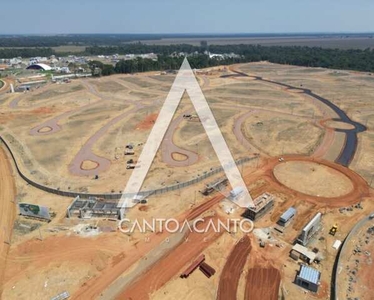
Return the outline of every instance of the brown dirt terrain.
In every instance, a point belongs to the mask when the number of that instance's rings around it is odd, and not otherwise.
[[[158,115],[158,113],[154,113],[147,116],[146,117],[144,120],[136,125],[136,129],[141,130],[147,130],[152,128],[157,119]]]
[[[248,236],[246,236],[237,243],[227,259],[226,263],[224,267],[221,275],[217,293],[217,299],[221,300],[225,300],[236,299],[237,291],[240,277],[244,268],[246,261],[251,250],[251,242]]]
[[[277,300],[278,296],[281,278],[280,273],[277,269],[272,267],[268,268],[255,267],[250,269],[247,275],[247,279],[245,293],[245,299],[258,300],[266,299],[267,300]]]
[[[5,152],[1,146],[0,149],[0,229],[1,227],[0,234],[0,299],[3,290],[4,278],[5,267],[10,246],[10,240],[12,233],[13,225],[16,213],[14,201],[16,194],[16,190],[11,165]]]
[[[54,278],[62,284],[62,288],[69,289],[76,299],[96,299],[115,280],[126,272],[135,265],[138,265],[147,254],[154,249],[158,249],[157,245],[165,239],[168,235],[153,235],[151,243],[142,243],[141,240],[130,247],[123,245],[113,245],[113,251],[109,251],[106,247],[107,240],[98,238],[92,242],[81,239],[78,241],[72,241],[75,250],[68,246],[65,252],[65,243],[70,243],[70,240],[56,238],[51,240],[39,241],[33,241],[33,243],[26,243],[19,247],[13,243],[11,254],[12,260],[7,265],[7,269],[9,266],[9,277],[6,282],[8,295],[7,299],[26,299],[29,294],[28,289],[34,286],[40,300],[48,295],[43,295],[43,285],[39,283],[44,282],[46,278]],[[296,161],[302,163],[311,163],[316,164],[333,169],[333,173],[348,177],[353,190],[339,195],[323,195],[323,197],[318,197],[318,193],[311,195],[298,191],[292,189],[281,183],[275,178],[273,170],[279,163],[277,158],[264,158],[259,169],[255,171],[247,172],[245,178],[247,183],[253,184],[261,181],[265,184],[257,189],[251,189],[251,195],[257,195],[259,191],[264,192],[268,191],[275,194],[278,198],[276,206],[270,217],[269,215],[259,222],[259,226],[265,225],[268,226],[276,221],[280,214],[291,205],[297,207],[298,213],[292,225],[288,229],[296,232],[304,225],[306,220],[311,218],[316,211],[332,211],[332,214],[338,214],[336,209],[334,210],[329,208],[346,207],[356,203],[364,196],[369,194],[368,186],[364,179],[349,169],[336,165],[325,160],[334,161],[334,155],[328,158],[324,155],[334,147],[335,147],[334,153],[340,153],[342,143],[338,133],[331,129],[325,127],[323,141],[316,139],[314,144],[317,150],[312,154],[314,158],[292,155],[284,156],[286,163]],[[67,130],[59,131],[54,139],[46,135],[39,138],[33,137],[29,137],[29,127],[31,123],[42,122],[45,115],[54,112],[65,110],[71,104],[69,99],[72,94],[66,93],[66,102],[56,102],[50,107],[51,111],[44,110],[46,103],[37,100],[47,98],[46,101],[51,101],[49,97],[54,95],[49,94],[35,95],[34,101],[25,103],[22,107],[25,111],[15,111],[16,117],[21,116],[21,118],[6,119],[7,126],[15,130],[15,136],[19,138],[25,145],[30,146],[34,145],[31,151],[34,155],[39,155],[38,161],[42,161],[45,167],[52,171],[58,168],[60,169],[59,175],[64,174],[66,178],[70,178],[66,170],[67,163],[72,159],[71,155],[73,155],[90,135],[101,126],[106,123],[117,114],[114,110],[109,112],[107,118],[97,121],[97,115],[102,117],[104,112],[100,111],[96,114],[91,111],[86,112],[90,114],[90,118],[83,114],[79,114],[73,119],[66,120],[63,125]],[[372,133],[369,129],[374,125],[372,116],[367,108],[367,104],[360,99],[372,99],[371,93],[368,97],[365,93],[371,89],[362,86],[362,91],[356,95],[351,91],[355,91],[354,86],[350,85],[351,83],[340,82],[336,83],[332,80],[326,80],[328,70],[321,70],[322,75],[317,76],[326,76],[319,80],[313,80],[317,75],[311,75],[314,69],[307,69],[295,67],[274,65],[270,64],[251,64],[247,70],[263,75],[263,73],[270,78],[290,83],[296,86],[301,84],[313,90],[321,90],[321,95],[333,100],[341,107],[348,110],[354,119],[363,123],[368,122],[369,131],[359,135],[359,148],[353,164],[356,170],[360,170],[360,174],[367,174],[365,178],[371,178],[372,174],[373,160],[374,146]],[[227,100],[227,104],[232,106],[233,112],[230,116],[226,117],[220,112],[227,110],[219,107],[214,111],[215,115],[217,110],[218,121],[228,119],[227,123],[223,122],[221,127],[226,138],[230,141],[229,145],[234,145],[233,153],[235,157],[242,155],[248,155],[248,151],[243,146],[243,140],[240,146],[240,140],[232,136],[232,125],[239,112],[242,114],[246,110],[252,109],[252,105],[259,105],[257,101],[261,102],[268,107],[274,105],[275,112],[279,111],[282,115],[282,119],[277,120],[282,122],[277,130],[274,131],[274,136],[278,136],[281,132],[286,145],[288,141],[289,135],[288,129],[284,132],[284,124],[290,123],[290,120],[299,120],[297,115],[314,116],[314,108],[304,105],[304,99],[297,94],[292,90],[287,91],[283,97],[271,102],[266,102],[267,98],[274,95],[270,92],[264,91],[267,89],[272,89],[272,87],[263,85],[263,89],[260,94],[264,96],[264,99],[255,99],[260,83],[256,82],[251,79],[222,79],[211,77],[203,79],[211,83],[210,89],[221,88],[223,93],[229,98],[240,95],[241,99],[237,96],[238,102],[243,103],[241,107],[235,105],[235,98]],[[120,146],[119,154],[123,149],[124,143],[130,142],[143,143],[148,130],[152,127],[152,117],[147,121],[149,115],[158,110],[158,106],[154,111],[153,107],[131,116],[131,120],[123,119],[117,125],[113,124],[113,130],[110,128],[101,141],[98,141],[94,149],[97,154],[111,160],[111,166],[109,170],[100,175],[100,181],[92,181],[91,177],[90,179],[81,178],[78,183],[83,186],[87,186],[91,189],[92,182],[96,182],[98,191],[102,189],[108,190],[117,188],[116,182],[113,184],[112,175],[117,173],[123,175],[118,180],[122,186],[124,182],[126,182],[128,171],[123,171],[123,161],[116,162],[112,160],[115,147]],[[179,270],[173,266],[169,267],[169,262],[161,260],[158,263],[164,262],[159,266],[155,266],[155,272],[151,267],[150,272],[157,277],[154,279],[150,278],[146,273],[134,284],[139,290],[139,295],[149,298],[149,294],[156,289],[163,293],[163,290],[158,288],[163,286],[166,281],[175,277]],[[272,276],[277,277],[271,267],[253,264],[249,271],[256,274],[248,274],[248,279],[264,281],[261,285],[269,286],[269,292],[273,295],[272,291],[276,289],[277,281],[272,283],[267,276]],[[190,208],[177,209],[173,207],[175,215],[188,214],[188,218],[192,219],[198,216],[222,200],[220,195],[209,200],[205,199],[203,204],[197,207],[192,203]],[[53,155],[51,160],[44,160],[44,156],[48,155],[44,149],[49,149],[45,146],[59,145],[58,141],[67,140],[71,141],[71,148],[67,147],[66,152],[59,155]],[[195,151],[196,147],[195,137],[191,135],[191,139],[183,140],[183,136],[179,137],[177,132],[174,136],[180,147],[190,146],[190,151]],[[206,164],[203,168],[199,167],[191,168],[181,168],[184,176],[188,179],[193,175],[200,174],[204,171],[209,170],[210,165]],[[300,291],[293,287],[291,278],[294,274],[294,270],[288,272],[293,275],[287,279],[287,283],[282,282],[288,290],[291,289],[290,300],[297,299]],[[28,192],[24,197],[48,206],[53,201],[46,196],[42,200],[33,198],[34,195],[40,195],[29,189]],[[193,197],[193,193],[187,196],[177,192],[168,194],[166,198],[173,199],[179,201],[178,198],[189,203]],[[151,203],[143,208],[136,209],[137,212],[149,215],[154,215],[156,206],[161,203]],[[166,185],[180,176],[182,176],[180,171],[178,174],[177,168],[168,168],[166,174],[171,177],[161,179],[168,181]],[[147,92],[147,87],[151,91],[157,88],[148,82],[139,84],[138,92]],[[301,148],[306,136],[303,131],[300,136],[292,135],[295,139],[293,143]],[[160,158],[156,157],[155,163],[157,172],[153,174],[158,174],[165,171],[164,166]],[[214,108],[214,103],[223,99],[215,96],[220,95],[220,91],[210,93],[208,101],[212,101]],[[104,79],[100,79],[100,89],[109,88],[112,86],[109,82],[115,77],[105,78],[109,85],[105,85]],[[287,98],[287,93],[295,93],[292,101],[295,105],[295,110],[291,111],[288,105],[292,100]],[[304,186],[308,185],[308,174],[299,174],[305,177],[297,183]],[[95,256],[93,252],[85,248],[85,244],[95,247],[95,251],[102,251],[100,255]],[[324,276],[323,289],[328,289],[327,269],[323,271]],[[127,101],[126,96],[120,98],[119,92],[113,95],[114,101]],[[91,132],[87,132],[82,139],[79,128],[90,127]],[[46,252],[52,251],[53,256],[46,256],[50,259],[41,259],[40,265],[38,259]],[[281,148],[271,140],[268,147],[273,148],[282,153]],[[151,286],[146,292],[140,291],[143,281]],[[267,250],[258,249],[253,245],[251,256],[256,254],[254,252],[262,253]],[[206,160],[206,156],[201,156],[201,148],[199,144],[198,156],[202,158],[196,165]],[[62,221],[66,206],[61,205],[59,212]],[[340,229],[336,238],[343,239],[345,231]],[[274,247],[271,258],[277,257],[279,249]],[[138,83],[146,80],[141,76],[137,76],[141,79],[134,78],[133,83]],[[97,150],[101,144],[108,144],[106,151],[101,150]],[[277,258],[280,265],[285,262],[288,256],[286,253],[281,260]],[[356,111],[356,106],[352,109],[351,102],[362,110],[362,114]],[[263,293],[256,289],[248,292],[254,297],[254,293]],[[185,250],[192,255],[195,253],[193,249],[189,249],[189,245]],[[178,261],[179,257],[173,255],[174,251],[171,251],[169,255]],[[62,249],[62,260],[58,259],[59,253],[58,248]],[[137,131],[141,134],[136,136],[137,130],[130,130],[138,127],[138,124],[142,129]],[[316,114],[316,118],[325,118],[330,116]],[[178,127],[179,132],[183,129],[184,123],[190,126],[189,122],[184,122],[182,127]],[[153,100],[146,98],[143,103],[148,104]],[[16,289],[12,292],[12,285],[17,282]],[[63,277],[68,275],[70,281],[64,281]],[[82,260],[82,263],[77,263],[75,256]],[[244,281],[244,276],[239,276],[237,280]],[[345,185],[344,182],[340,182],[338,189]],[[82,254],[88,252],[89,260]],[[37,276],[39,285],[35,285],[35,279]],[[118,240],[118,235],[109,237]],[[323,224],[329,227],[333,222]],[[184,261],[188,262],[187,257],[182,256]],[[170,212],[172,204],[166,208]],[[211,293],[215,293],[216,283]],[[248,97],[244,94],[252,94],[253,97]],[[4,166],[0,160],[0,169]],[[27,169],[29,170],[39,169],[35,167]],[[324,220],[328,220],[328,216],[324,215]],[[31,237],[19,237],[25,240]],[[330,248],[330,239],[326,247]],[[369,286],[373,282],[365,281]],[[264,114],[259,115],[259,122]],[[288,252],[288,249],[283,248],[283,252]],[[130,88],[126,89],[126,93],[132,90]],[[149,179],[154,181],[156,175]],[[190,188],[196,190],[197,185]],[[48,291],[51,292],[52,287],[48,287]],[[43,105],[40,109],[36,108],[39,105]],[[274,122],[271,116],[268,120]],[[295,153],[289,150],[285,153]],[[326,87],[319,87],[323,83]],[[93,123],[91,127],[85,125]],[[239,282],[238,294],[241,286]],[[353,96],[352,100],[346,98]],[[236,80],[236,85],[231,83]],[[0,183],[1,185],[2,176],[0,176]],[[229,284],[234,285],[229,279]],[[137,152],[142,151],[138,147]],[[246,165],[244,171],[248,171]],[[0,188],[0,200],[2,191]],[[35,244],[41,245],[36,248]],[[39,148],[35,145],[41,144]],[[107,257],[113,255],[112,259]],[[218,271],[218,274],[222,269],[221,267]],[[282,270],[282,277],[284,274],[284,270]],[[0,123],[5,119],[1,118]],[[323,266],[330,266],[327,263]],[[316,104],[311,102],[311,106]],[[33,114],[33,110],[38,112]],[[245,86],[252,87],[247,89]],[[309,127],[302,126],[304,129]],[[56,259],[57,264],[53,263]],[[164,270],[160,269],[163,265]],[[297,181],[298,177],[293,179]],[[342,89],[341,93],[338,88]],[[263,136],[265,141],[266,135]],[[134,96],[133,100],[137,100]],[[307,134],[309,130],[305,130]],[[57,182],[53,185],[57,186]],[[330,261],[328,257],[326,261]],[[68,263],[71,259],[72,263]],[[144,89],[139,87],[144,86]],[[236,275],[237,269],[234,272]],[[31,109],[26,111],[27,108]]]
[[[136,299],[142,300],[149,299],[149,295],[159,289],[175,276],[179,276],[178,272],[182,270],[186,266],[195,258],[207,247],[223,233],[215,233],[210,226],[210,230],[206,233],[202,234],[196,232],[192,232],[187,236],[188,240],[180,245],[164,258],[156,263],[155,265],[133,284],[117,297],[117,299],[135,300]],[[201,222],[197,227],[201,229],[205,228],[200,226]]]
[[[353,186],[349,178],[340,172],[321,164],[310,162],[287,161],[276,166],[273,171],[275,176],[279,182],[292,189],[310,195],[321,197],[337,197],[345,195],[352,191]]]
[[[108,267],[104,269],[99,277],[93,278],[85,283],[72,297],[72,299],[93,299],[98,296],[107,288],[120,276],[125,272],[140,259],[168,238],[170,234],[165,231],[161,233],[153,233],[150,237],[150,242],[141,242],[137,244],[135,248],[132,248],[126,252],[126,257],[122,259],[116,264]],[[193,220],[204,212],[223,199],[222,194],[213,198],[193,209],[187,214],[186,219],[189,220]],[[183,214],[175,219],[182,220],[185,214]],[[200,241],[201,243],[201,235],[199,235]]]
[[[247,177],[253,181],[254,176],[258,176],[268,180],[269,184],[279,192],[281,192],[287,195],[292,195],[304,200],[320,205],[333,208],[334,207],[346,207],[358,202],[361,197],[368,196],[370,193],[368,184],[362,177],[344,166],[321,159],[312,158],[305,156],[289,155],[287,156],[283,156],[285,162],[289,161],[310,162],[318,163],[333,169],[343,174],[350,179],[353,186],[353,190],[343,196],[335,197],[321,197],[310,195],[291,189],[278,181],[273,172],[275,166],[282,163],[278,161],[278,158],[267,159],[263,166],[258,169],[255,173]]]

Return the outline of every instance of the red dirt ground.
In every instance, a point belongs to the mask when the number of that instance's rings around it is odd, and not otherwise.
[[[264,164],[255,172],[248,175],[244,176],[245,182],[253,182],[255,178],[267,180],[269,185],[268,190],[272,189],[285,194],[296,197],[321,206],[322,207],[331,207],[329,208],[346,207],[358,202],[360,198],[370,195],[370,190],[366,181],[359,175],[348,168],[326,160],[297,155],[289,155],[287,156],[283,156],[285,161],[309,161],[327,166],[343,174],[349,178],[353,184],[353,188],[351,192],[345,195],[337,197],[321,197],[309,195],[293,190],[280,183],[275,177],[273,173],[273,170],[276,165],[280,163],[277,157],[274,158],[264,159]]]
[[[37,108],[31,111],[32,114],[49,114],[54,112],[54,110],[52,108],[48,107],[40,107],[38,108]]]
[[[149,299],[149,295],[159,289],[175,276],[179,276],[179,272],[184,268],[206,248],[224,232],[218,233],[213,231],[212,226],[210,229],[207,233],[201,234],[202,233],[193,232],[188,235],[188,240],[177,247],[168,255],[158,262],[147,272],[116,298],[119,300],[144,300]],[[205,226],[198,228],[202,230]],[[200,224],[196,227],[201,227]],[[205,242],[201,240],[206,239]]]
[[[239,281],[245,265],[246,261],[251,250],[251,242],[248,236],[247,236],[237,243],[227,259],[226,263],[222,271],[219,283],[217,294],[217,300],[235,300],[236,298]],[[267,299],[266,297],[262,299]]]
[[[137,124],[135,128],[139,130],[144,130],[151,129],[153,126],[158,116],[158,113],[154,113],[149,115],[141,122]]]
[[[277,300],[278,296],[281,277],[279,270],[273,267],[263,268],[259,267],[255,267],[250,269],[247,275],[247,278],[245,292],[245,299],[258,300],[266,299],[267,300]]]
[[[170,234],[164,230],[162,233],[156,233],[150,236],[150,242],[144,242],[137,244],[136,248],[132,248],[130,251],[126,252],[126,257],[117,263],[106,268],[101,272],[100,276],[90,279],[83,285],[80,288],[72,297],[72,299],[94,299],[99,296],[101,292],[105,290],[108,286],[136,262],[167,238]],[[219,195],[214,197],[203,204],[195,208],[188,213],[175,218],[180,221],[185,219],[189,220],[193,220],[205,211],[209,209],[223,199],[223,195]],[[201,236],[199,234],[200,242],[201,244]]]

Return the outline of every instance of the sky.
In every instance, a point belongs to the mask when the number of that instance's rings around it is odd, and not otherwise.
[[[135,1],[119,0],[2,0],[0,7],[0,34],[47,34],[70,33],[288,33],[311,32],[374,32],[374,1],[370,0],[227,0],[139,0]]]

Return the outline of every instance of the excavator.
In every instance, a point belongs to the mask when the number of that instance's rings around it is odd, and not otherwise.
[[[336,232],[337,232],[338,226],[337,224],[334,224],[331,228],[329,232],[330,235],[335,236]]]

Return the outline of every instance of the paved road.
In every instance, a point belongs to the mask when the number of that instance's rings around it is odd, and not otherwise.
[[[230,70],[240,76],[247,77],[251,77],[255,79],[260,81],[269,83],[284,87],[291,91],[300,91],[301,94],[305,94],[323,103],[329,107],[338,115],[340,119],[333,119],[351,124],[355,128],[350,130],[338,129],[334,129],[339,132],[344,132],[346,135],[346,142],[344,147],[341,153],[335,162],[344,166],[348,166],[353,159],[357,149],[358,139],[357,134],[366,130],[365,126],[357,122],[353,121],[348,117],[346,113],[337,106],[326,99],[316,94],[308,89],[296,87],[276,81],[265,79],[259,76],[251,76],[243,72],[237,70],[233,67],[231,67]],[[225,77],[230,77],[226,75]]]
[[[356,223],[351,230],[345,239],[341,247],[337,257],[332,276],[332,281],[333,286],[332,291],[333,294],[331,299],[339,300],[343,300],[343,298],[339,298],[339,295],[344,294],[344,292],[340,292],[339,288],[340,282],[344,280],[343,275],[344,275],[343,268],[347,261],[342,262],[342,257],[347,254],[345,253],[349,243],[354,242],[350,239],[357,237],[357,232],[363,227],[369,223],[373,224],[373,220],[370,216],[374,215],[374,211]]]
[[[11,167],[11,165],[5,152],[0,144],[0,296],[2,291],[3,286],[2,286],[4,275],[6,259],[9,249],[9,244],[12,233],[13,225],[16,211],[14,202],[16,194],[16,191],[14,179]]]

